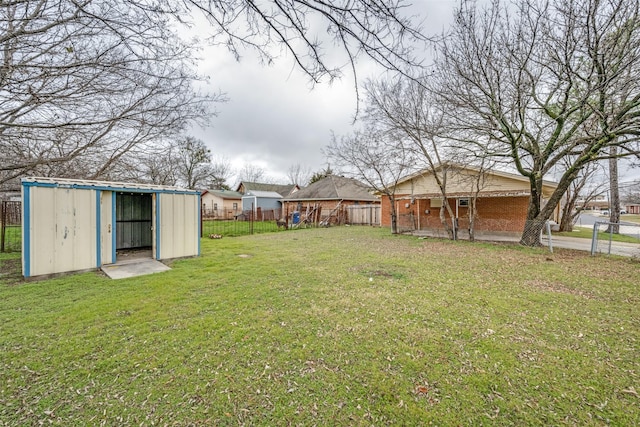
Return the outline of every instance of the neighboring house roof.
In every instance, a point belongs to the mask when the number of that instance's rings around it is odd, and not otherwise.
[[[235,191],[221,189],[217,190],[206,190],[201,194],[203,195],[207,194],[211,194],[214,196],[219,197],[223,199],[238,199],[238,200],[242,198],[243,194]]]
[[[328,200],[345,200],[372,202],[379,201],[377,197],[370,193],[364,184],[354,179],[334,175],[330,175],[300,190],[284,199],[286,201]]]
[[[10,190],[6,191],[0,191],[0,200],[13,201],[17,201],[21,200],[21,192],[19,191]]]
[[[521,175],[494,169],[489,169],[482,171],[479,167],[450,163],[445,163],[437,167],[438,170],[447,167],[465,172],[467,176],[483,172],[488,179],[484,184],[486,188],[479,190],[483,197],[525,196],[530,194],[529,179]],[[455,174],[449,180],[447,186],[449,195],[455,197],[461,196],[468,197],[471,191],[460,187],[470,187],[471,180],[467,185],[456,183]],[[409,181],[425,178],[434,174],[430,168],[425,168],[401,179],[396,183],[396,188],[401,188],[406,186]],[[544,179],[543,184],[543,192],[550,193],[557,187],[558,183]],[[439,196],[439,190],[428,191],[424,195],[418,188],[416,193],[425,196]],[[491,176],[503,181],[503,184],[497,188],[491,185]],[[504,182],[519,183],[515,185],[504,185]]]
[[[269,198],[282,199],[282,197],[278,192],[272,191],[253,191],[253,190],[248,192],[243,196],[241,196],[245,198],[252,197],[265,198]]]
[[[265,191],[276,192],[283,197],[285,197],[298,191],[301,188],[296,184],[287,184],[289,185],[274,184],[260,183],[243,181],[239,183],[236,191],[245,194],[252,191]]]

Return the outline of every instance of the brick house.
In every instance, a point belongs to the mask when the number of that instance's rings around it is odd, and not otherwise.
[[[529,180],[519,175],[495,170],[483,172],[477,200],[477,212],[474,229],[477,236],[485,233],[511,235],[519,235],[524,229],[530,195]],[[399,231],[428,230],[439,235],[447,235],[439,217],[443,204],[442,196],[432,172],[425,169],[403,179],[396,184],[395,194]],[[469,229],[468,211],[473,195],[474,182],[478,182],[479,169],[457,165],[448,165],[446,189],[448,202],[457,219],[458,229],[463,233]],[[381,225],[391,227],[390,198],[385,196],[382,200]],[[546,180],[543,185],[543,197],[549,197],[558,185]],[[558,222],[560,210],[558,206],[552,219]]]
[[[311,184],[288,196],[283,199],[283,209],[287,218],[291,221],[294,213],[300,214],[300,221],[316,223],[335,224],[344,224],[347,220],[347,207],[357,205],[364,205],[379,204],[380,200],[368,190],[364,184],[356,180],[335,175],[328,176]]]
[[[640,214],[640,203],[626,203],[624,204],[627,215],[628,214]]]

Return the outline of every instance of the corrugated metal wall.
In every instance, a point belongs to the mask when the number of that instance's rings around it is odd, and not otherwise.
[[[23,265],[27,259],[29,263],[29,275],[38,275],[86,269],[96,267],[97,263],[96,244],[96,191],[51,187],[30,187],[29,194],[28,212],[22,213],[29,216],[29,254],[23,257]]]
[[[164,259],[199,255],[199,198],[189,194],[179,194],[161,193],[156,196],[156,221],[159,225],[155,238],[161,242],[156,249],[156,258]]]
[[[200,243],[200,198],[198,192],[170,187],[47,178],[24,178],[23,183],[22,237],[23,252],[23,273],[26,277],[48,274],[89,269],[116,262],[116,249],[151,247],[155,258],[162,259],[199,255]]]

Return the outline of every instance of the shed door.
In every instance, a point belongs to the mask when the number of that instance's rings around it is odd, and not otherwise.
[[[117,193],[116,198],[116,249],[147,248],[152,247],[152,195],[145,193]]]
[[[113,204],[113,191],[101,191],[100,222],[101,226],[100,235],[100,246],[101,264],[110,264],[115,262],[115,252],[113,234],[114,227],[113,220],[113,214],[115,211]]]

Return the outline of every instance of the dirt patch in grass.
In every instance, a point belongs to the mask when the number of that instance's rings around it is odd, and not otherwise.
[[[580,289],[573,289],[566,286],[560,283],[541,280],[529,280],[524,283],[524,285],[530,287],[543,291],[552,292],[571,295],[582,297],[586,299],[590,299],[594,298],[594,295],[590,293]]]
[[[376,268],[366,267],[360,267],[358,268],[352,268],[349,270],[355,271],[362,276],[371,278],[375,277],[379,278],[396,279],[400,279],[404,277],[403,273],[396,271],[385,269],[381,267]]]
[[[17,283],[22,281],[21,268],[21,258],[11,258],[9,259],[0,260],[0,281],[7,285],[13,285]]]

